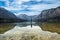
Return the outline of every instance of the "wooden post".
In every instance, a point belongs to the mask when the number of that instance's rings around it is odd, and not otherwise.
[[[32,16],[31,18],[31,28],[32,26]]]

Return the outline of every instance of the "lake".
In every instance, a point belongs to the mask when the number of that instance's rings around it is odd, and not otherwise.
[[[41,23],[31,22],[33,23],[29,22],[22,22],[18,23],[1,23],[0,26],[0,40],[60,40],[60,23]]]

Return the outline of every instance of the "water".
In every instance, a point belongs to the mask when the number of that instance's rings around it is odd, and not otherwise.
[[[0,24],[0,40],[60,40],[60,35],[59,32],[58,32],[59,30],[58,31],[54,31],[54,30],[48,30],[48,29],[53,29],[48,26],[48,28],[47,27],[45,27],[46,26],[46,23],[42,25],[42,24],[39,23],[36,23],[36,22],[32,22],[32,27],[31,27],[31,23],[30,22],[21,22],[21,23],[2,23],[2,24]],[[58,27],[52,27],[57,30],[58,29]],[[39,24],[39,25],[38,25]],[[51,25],[51,24],[50,24]],[[44,26],[44,27],[43,27]],[[57,28],[57,29],[56,29]]]

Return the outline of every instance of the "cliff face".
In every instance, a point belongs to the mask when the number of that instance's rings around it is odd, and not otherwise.
[[[39,20],[44,20],[42,21],[46,20],[45,21],[51,20],[52,22],[52,20],[55,21],[60,19],[60,7],[56,7],[58,8],[46,9],[48,10],[43,10],[39,16],[38,17]]]

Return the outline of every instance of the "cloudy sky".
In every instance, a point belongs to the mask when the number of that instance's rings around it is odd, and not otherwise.
[[[60,0],[0,0],[0,7],[2,7],[12,12],[16,15],[22,14],[26,14],[30,16],[32,15],[36,15],[40,14],[42,10],[53,8],[55,8],[59,6],[60,6]]]

